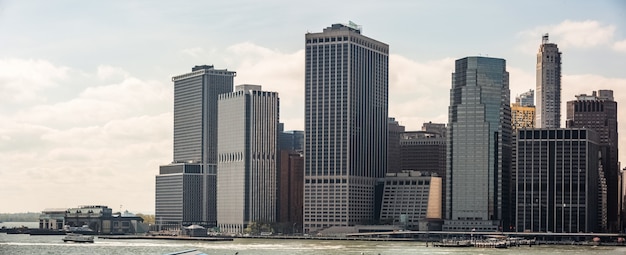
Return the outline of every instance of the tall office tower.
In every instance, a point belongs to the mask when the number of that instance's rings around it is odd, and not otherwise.
[[[559,128],[561,119],[560,107],[561,101],[561,53],[558,48],[557,45],[548,41],[548,33],[542,37],[542,43],[537,54],[536,77],[536,89],[537,93],[536,112],[536,117],[535,126],[538,128]]]
[[[216,226],[217,215],[216,206],[217,107],[218,94],[232,92],[234,79],[236,72],[225,70],[219,70],[207,65],[193,67],[192,72],[172,77],[174,88],[174,113],[173,162],[169,165],[160,166],[160,173],[156,177],[156,192],[155,215],[158,224],[176,227],[183,225],[198,224],[210,227]]]
[[[219,95],[218,106],[218,150],[217,201],[217,221],[221,231],[229,233],[243,233],[244,229],[251,223],[268,224],[276,222],[277,202],[277,175],[279,108],[279,98],[276,92],[261,91],[261,86],[255,85],[238,85],[235,92]]]
[[[374,199],[376,180],[383,177],[387,158],[388,88],[388,45],[362,35],[360,27],[350,23],[349,25],[335,24],[327,28],[321,33],[306,33],[305,76],[305,174],[304,231],[313,232],[333,226],[349,226],[375,220]]]
[[[526,128],[534,128],[535,124],[535,107],[533,103],[533,90],[530,90],[521,94],[520,96],[516,97],[516,102],[511,105],[511,113],[513,134],[515,134],[517,129]]]
[[[575,128],[567,129],[520,129],[515,142],[516,152],[513,161],[513,171],[512,180],[515,197],[512,201],[514,206],[515,231],[567,233],[592,232],[598,232],[599,183],[598,134],[592,130]]]
[[[393,118],[389,118],[388,127],[387,164],[386,173],[396,173],[401,172],[400,157],[401,159],[400,142],[401,137],[405,130],[405,127],[401,125]]]
[[[576,100],[567,102],[567,115],[566,126],[569,128],[586,128],[591,129],[598,133],[600,141],[601,157],[602,166],[606,178],[607,190],[607,216],[609,231],[614,232],[619,231],[618,222],[621,214],[620,205],[620,198],[619,177],[620,173],[618,157],[618,134],[617,111],[617,103],[613,98],[613,90],[599,90],[596,94],[595,90],[591,95],[578,95]]]
[[[469,231],[473,229],[488,231],[498,230],[499,226],[509,226],[509,188],[511,149],[511,120],[509,78],[504,59],[481,57],[467,57],[456,61],[455,72],[452,76],[452,87],[450,93],[449,121],[447,164],[446,220],[444,224],[444,230],[453,231]]]

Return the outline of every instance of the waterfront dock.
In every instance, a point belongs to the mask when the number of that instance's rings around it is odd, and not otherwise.
[[[225,237],[200,237],[178,236],[150,236],[128,235],[101,235],[97,237],[100,239],[107,239],[130,240],[136,239],[163,240],[174,240],[195,241],[233,241],[233,238]]]

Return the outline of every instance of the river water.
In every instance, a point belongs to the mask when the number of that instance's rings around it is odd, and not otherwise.
[[[240,255],[292,255],[315,254],[327,255],[366,254],[372,255],[435,254],[482,254],[486,255],[505,254],[537,254],[541,255],[556,254],[570,255],[607,254],[626,254],[626,247],[559,246],[553,246],[545,245],[529,247],[514,247],[507,249],[479,248],[454,248],[426,247],[424,242],[407,242],[357,241],[296,240],[262,239],[236,239],[232,241],[207,242],[195,241],[155,240],[128,240],[96,239],[94,243],[86,244],[64,243],[61,236],[32,236],[24,234],[10,234],[0,233],[0,254],[5,255],[42,254],[57,255],[92,254],[100,254],[159,255],[183,250],[194,249],[210,255],[225,255],[238,253]]]

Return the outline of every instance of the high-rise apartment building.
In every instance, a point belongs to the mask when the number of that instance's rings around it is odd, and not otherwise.
[[[613,100],[613,90],[599,90],[598,92],[594,91],[591,95],[582,94],[576,96],[576,100],[567,102],[567,115],[566,124],[567,128],[587,128],[593,130],[598,133],[601,153],[601,164],[605,174],[607,189],[607,209],[608,231],[617,232],[620,230],[618,224],[621,212],[619,180],[620,173],[618,155],[618,134],[617,111],[617,102]]]
[[[514,221],[515,231],[522,232],[543,232],[566,233],[599,232],[598,224],[601,219],[598,214],[601,210],[600,190],[601,169],[598,164],[598,135],[592,130],[576,128],[568,129],[519,129],[514,145],[516,153],[513,162],[513,169],[512,182],[515,195],[512,201],[514,205]]]
[[[174,88],[174,97],[173,160],[172,164],[161,166],[159,175],[156,176],[156,192],[155,215],[158,224],[174,226],[180,228],[181,225],[198,224],[210,227],[215,226],[217,214],[216,206],[217,108],[218,94],[232,92],[234,78],[237,72],[217,69],[210,65],[194,66],[192,72],[172,77]]]
[[[219,95],[218,106],[218,147],[217,202],[217,222],[222,232],[233,233],[243,233],[244,229],[251,223],[266,224],[276,223],[277,203],[277,179],[279,110],[279,98],[276,92],[261,91],[261,86],[255,85],[238,85],[235,92]]]
[[[306,33],[305,38],[306,43],[305,66],[305,135],[304,232],[313,232],[333,226],[348,226],[375,221],[374,198],[377,178],[384,177],[387,157],[388,89],[388,69],[389,49],[388,45],[362,35],[360,27],[352,24],[334,24],[319,33]]]
[[[537,93],[536,110],[536,117],[535,126],[538,128],[559,128],[561,119],[560,105],[561,103],[561,54],[556,44],[549,42],[547,33],[542,38],[542,43],[537,54],[536,75],[536,89]]]
[[[492,231],[509,224],[509,185],[511,154],[511,120],[509,78],[504,59],[481,57],[468,57],[456,60],[455,71],[452,76],[452,88],[450,92],[450,100],[447,145],[446,212],[447,216],[442,230],[455,231]]]
[[[525,128],[534,128],[535,124],[535,114],[534,97],[534,93],[533,89],[523,93],[516,97],[515,103],[511,104],[512,125],[513,131],[514,135],[518,129]]]

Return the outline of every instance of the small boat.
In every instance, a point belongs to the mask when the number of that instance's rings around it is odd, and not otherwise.
[[[94,241],[94,237],[92,236],[88,236],[80,234],[72,233],[68,233],[62,240],[65,242],[85,243],[93,243]]]
[[[473,245],[470,240],[463,240],[449,239],[445,239],[438,243],[435,243],[434,246],[437,247],[472,247]]]

